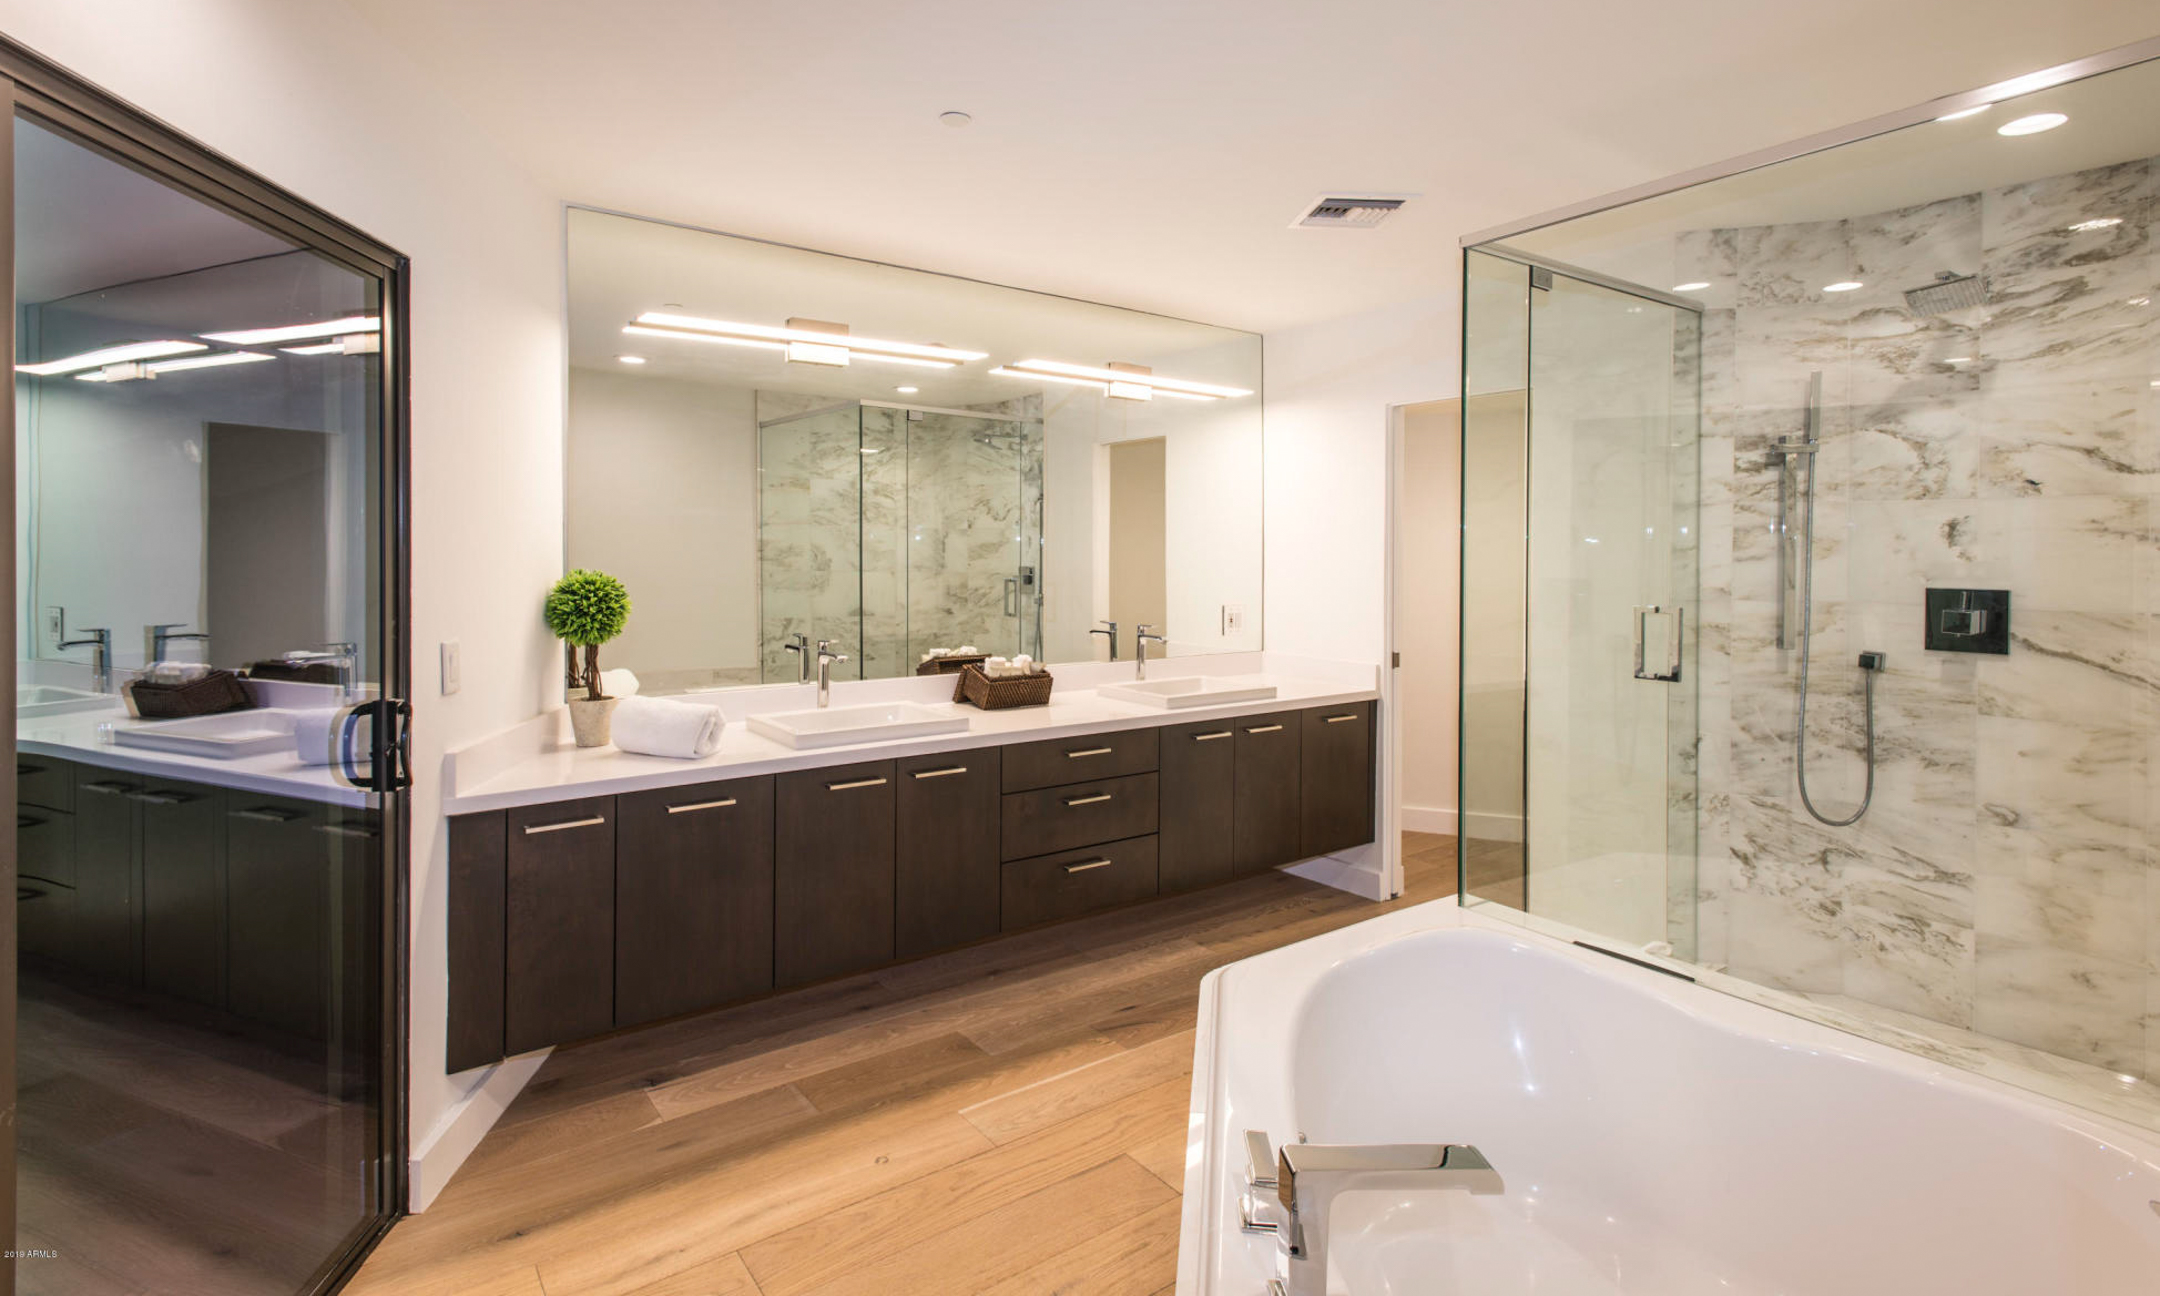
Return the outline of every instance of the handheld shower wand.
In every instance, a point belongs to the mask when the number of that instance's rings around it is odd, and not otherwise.
[[[1807,459],[1804,504],[1805,547],[1799,561],[1800,613],[1797,637],[1800,652],[1796,735],[1796,767],[1799,793],[1803,806],[1813,818],[1830,827],[1844,827],[1857,823],[1870,808],[1875,778],[1876,755],[1874,709],[1875,677],[1884,669],[1884,654],[1865,650],[1857,658],[1864,682],[1865,783],[1861,802],[1850,816],[1832,819],[1816,807],[1808,790],[1806,752],[1812,607],[1812,564],[1817,456],[1820,444],[1822,373],[1811,373],[1803,437],[1782,439],[1773,444],[1773,452],[1781,456],[1779,509],[1778,648],[1789,647],[1784,613],[1788,594],[1784,555],[1790,542],[1785,525],[1785,501],[1796,457]]]

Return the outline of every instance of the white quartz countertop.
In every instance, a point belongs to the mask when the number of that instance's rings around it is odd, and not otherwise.
[[[69,713],[35,719],[18,719],[17,740],[18,751],[107,769],[322,803],[367,807],[372,795],[338,781],[326,765],[305,765],[292,750],[226,759],[118,745],[109,741],[99,727],[130,728],[158,723],[131,718],[118,702],[108,709]]]
[[[743,717],[750,712],[805,709],[807,701],[780,708],[744,697],[764,690],[730,691],[682,699],[720,705],[727,719],[719,749],[707,758],[684,760],[629,754],[610,746],[579,750],[563,734],[559,720],[552,735],[543,733],[537,753],[504,765],[467,788],[462,777],[444,807],[448,814],[464,814],[592,796],[611,795],[771,773],[1145,727],[1153,727],[1376,699],[1369,669],[1332,680],[1274,673],[1252,676],[1277,687],[1274,698],[1225,705],[1164,709],[1102,696],[1091,687],[1066,688],[1063,673],[1048,705],[988,711],[922,696],[927,689],[939,689],[949,699],[951,683],[923,680],[870,682],[881,693],[904,689],[916,695],[905,699],[945,714],[965,715],[971,723],[966,732],[798,750],[750,731]],[[832,706],[841,708],[870,699],[835,686]],[[1115,673],[1087,672],[1102,683],[1131,678],[1128,663]],[[783,695],[808,699],[809,690],[784,685]],[[1157,679],[1181,674],[1174,669],[1155,669]]]

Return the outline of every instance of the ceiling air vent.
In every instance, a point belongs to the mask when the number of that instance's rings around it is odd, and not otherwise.
[[[1408,200],[1403,196],[1368,196],[1325,196],[1317,200],[1292,223],[1292,228],[1370,228],[1378,226]]]

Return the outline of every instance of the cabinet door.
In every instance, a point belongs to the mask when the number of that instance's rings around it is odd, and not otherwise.
[[[75,894],[72,888],[33,877],[22,877],[17,884],[17,912],[18,946],[21,955],[68,961],[73,951],[74,912]]]
[[[223,1005],[225,877],[219,797],[216,789],[164,779],[147,779],[141,789],[129,795],[140,807],[140,876],[143,985],[151,991],[214,1006]]]
[[[76,886],[72,962],[93,976],[133,985],[141,982],[136,859],[140,825],[139,807],[130,796],[143,788],[143,779],[81,765],[76,770],[75,857]]]
[[[907,958],[994,935],[999,929],[1000,866],[999,833],[1001,753],[996,747],[904,759],[896,763],[896,957]]]
[[[1160,759],[1159,882],[1164,894],[1228,881],[1233,875],[1234,792],[1236,720],[1173,726],[1162,730]]]
[[[1373,702],[1309,709],[1303,714],[1301,801],[1301,855],[1312,857],[1374,841],[1374,745]]]
[[[333,973],[328,936],[331,923],[331,855],[325,807],[297,800],[228,792],[225,815],[228,1006],[236,1015],[312,1041],[329,1038]]]
[[[448,986],[446,1066],[452,1074],[503,1059],[505,1051],[507,816],[501,811],[452,816],[448,828],[448,903],[447,926]]]
[[[613,980],[615,825],[615,798],[601,797],[518,808],[507,812],[505,959],[505,1044],[507,1053],[514,1054],[603,1032],[613,1024]]]
[[[19,806],[39,806],[51,810],[68,811],[73,809],[75,770],[68,763],[42,756],[23,755],[18,757],[17,780]]]
[[[895,765],[886,761],[778,775],[775,781],[776,984],[786,986],[844,974],[888,961],[894,956],[895,908]]]
[[[70,887],[75,883],[73,815],[26,804],[18,811],[18,875]]]
[[[615,1025],[624,1026],[685,1013],[769,990],[773,981],[773,794],[771,777],[757,777],[619,796],[615,885]]]
[[[1299,797],[1301,717],[1296,711],[1238,718],[1231,722],[1236,730],[1232,844],[1234,872],[1240,875],[1260,872],[1301,859]]]

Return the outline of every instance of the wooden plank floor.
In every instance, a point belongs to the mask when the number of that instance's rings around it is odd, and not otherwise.
[[[1197,985],[1211,968],[1454,890],[1454,839],[1406,833],[1406,897],[1382,906],[1276,873],[557,1051],[427,1213],[398,1223],[347,1290],[357,1296],[935,1296],[1168,1293],[1174,1282]]]

